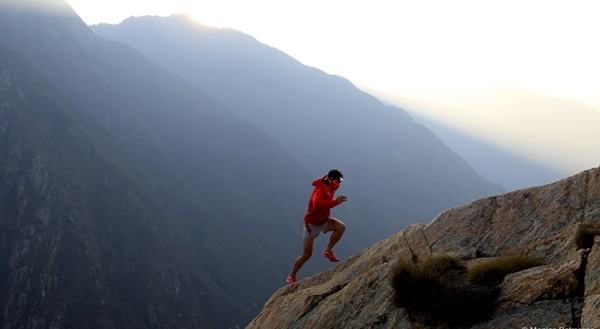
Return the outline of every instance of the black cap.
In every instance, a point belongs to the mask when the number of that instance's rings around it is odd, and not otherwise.
[[[340,179],[338,180],[343,180],[343,175],[340,171],[336,169],[333,169],[329,171],[327,177],[332,179],[335,180]]]

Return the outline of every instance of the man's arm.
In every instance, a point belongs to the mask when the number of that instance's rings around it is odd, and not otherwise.
[[[314,197],[313,204],[316,209],[330,209],[346,201],[348,197],[344,196],[338,196],[335,200],[327,194],[326,189],[321,188],[317,190],[317,191]]]

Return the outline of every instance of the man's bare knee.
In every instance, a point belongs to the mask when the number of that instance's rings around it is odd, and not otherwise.
[[[346,227],[344,223],[338,220],[337,220],[332,230],[338,232],[342,233],[344,232]]]
[[[311,258],[312,254],[312,252],[309,253],[305,252],[303,254],[302,252],[301,258],[305,261],[309,260]]]

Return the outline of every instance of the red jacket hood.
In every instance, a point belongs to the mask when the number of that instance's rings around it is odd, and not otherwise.
[[[327,181],[327,175],[324,175],[324,176],[320,178],[313,181],[312,184],[313,186],[318,187],[326,185],[329,186],[328,182]],[[332,185],[331,189],[333,190],[337,190],[337,188],[334,188]]]

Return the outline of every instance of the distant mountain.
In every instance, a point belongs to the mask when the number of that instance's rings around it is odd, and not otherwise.
[[[483,179],[462,159],[450,150],[428,129],[416,123],[401,109],[386,106],[370,95],[361,91],[343,78],[329,75],[315,68],[305,66],[279,50],[260,43],[253,38],[235,30],[207,27],[181,14],[168,17],[150,17],[130,18],[118,25],[92,25],[92,30],[104,38],[127,43],[160,65],[180,75],[208,93],[227,108],[259,127],[293,153],[313,175],[320,174],[324,168],[339,167],[346,176],[343,189],[349,196],[347,211],[353,222],[364,221],[377,230],[377,238],[383,238],[409,224],[422,221],[445,209],[465,203],[476,198],[502,192],[502,188]]]
[[[500,184],[511,190],[537,185],[547,184],[594,166],[600,163],[600,149],[590,146],[593,141],[600,140],[600,113],[591,108],[576,102],[551,96],[524,87],[504,87],[467,95],[441,96],[435,99],[402,99],[397,101],[405,105],[412,115],[438,135],[446,144],[463,157],[481,174],[487,179]]]

